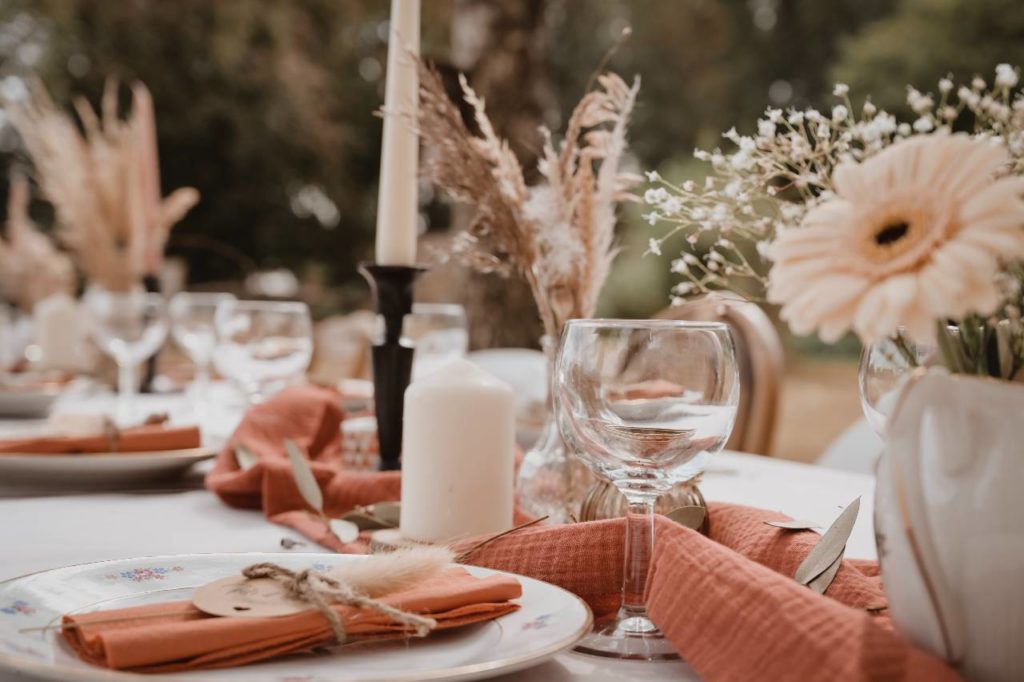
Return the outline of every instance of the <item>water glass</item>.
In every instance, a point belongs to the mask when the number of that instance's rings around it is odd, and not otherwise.
[[[593,632],[579,643],[578,650],[610,657],[647,660],[677,658],[678,654],[647,616],[643,594],[654,543],[654,504],[659,496],[703,471],[710,457],[721,450],[730,435],[737,412],[739,381],[732,337],[724,324],[667,320],[607,320],[581,319],[569,321],[562,336],[555,364],[554,398],[559,429],[568,446],[599,478],[609,481],[627,498],[628,506],[622,605],[617,614],[597,623]]]
[[[298,302],[226,300],[218,304],[214,318],[217,340],[214,356],[214,364],[217,370],[244,390],[251,404],[261,402],[281,388],[301,378],[312,360],[312,322],[308,305]]]
[[[168,318],[165,298],[158,293],[148,293],[139,288],[123,291],[113,291],[94,285],[87,290],[83,298],[90,333],[100,350],[111,357],[118,366],[118,394],[117,421],[123,425],[131,424],[134,417],[134,401],[138,383],[138,366],[159,350],[165,341],[168,333]]]
[[[182,292],[172,297],[169,308],[172,334],[175,340],[195,365],[196,372],[192,387],[194,392],[201,401],[205,401],[208,393],[211,366],[216,343],[216,334],[214,320],[217,307],[222,302],[235,300],[234,295],[227,293],[198,293]]]
[[[461,305],[441,303],[416,303],[403,322],[403,340],[415,349],[413,369],[413,378],[427,374],[453,360],[465,357],[468,350],[468,342],[467,319],[465,310]]]

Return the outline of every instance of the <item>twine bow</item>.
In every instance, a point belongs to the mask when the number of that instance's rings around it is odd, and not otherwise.
[[[374,610],[389,617],[394,621],[413,628],[416,637],[424,637],[438,625],[436,620],[397,608],[358,592],[346,583],[319,572],[308,569],[296,572],[274,563],[258,563],[242,569],[242,575],[248,579],[271,579],[285,586],[291,596],[315,606],[327,619],[332,629],[337,644],[346,643],[347,636],[342,619],[331,607],[331,602]]]

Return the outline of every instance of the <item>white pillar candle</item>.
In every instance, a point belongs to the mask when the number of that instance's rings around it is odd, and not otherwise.
[[[82,361],[82,353],[85,341],[85,332],[77,303],[66,294],[60,293],[51,296],[37,303],[33,311],[36,339],[36,344],[39,349],[39,364],[42,368],[75,371],[81,369]]]
[[[418,137],[414,129],[418,105],[418,77],[415,63],[409,53],[418,54],[420,38],[420,0],[392,0],[387,64],[380,180],[378,202],[376,242],[376,263],[387,265],[414,265],[416,258],[418,207]]]
[[[457,360],[412,383],[405,395],[402,465],[400,531],[404,538],[425,542],[446,541],[454,538],[509,530],[513,524],[514,414],[514,392],[509,386],[468,361]]]

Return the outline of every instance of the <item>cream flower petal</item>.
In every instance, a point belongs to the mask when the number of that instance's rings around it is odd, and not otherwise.
[[[961,135],[938,134],[897,142],[860,164],[845,163],[836,168],[832,178],[838,197],[809,210],[800,228],[780,233],[770,250],[774,263],[769,275],[768,300],[782,305],[781,316],[797,334],[816,330],[825,340],[834,340],[851,328],[866,342],[877,340],[903,326],[916,338],[932,337],[937,322],[971,313],[988,314],[1000,304],[1000,293],[993,281],[1003,259],[1024,257],[1024,180],[993,177],[1008,157],[1002,148]]]
[[[869,181],[870,176],[864,173],[861,166],[852,162],[846,162],[838,165],[832,173],[832,183],[840,197],[855,203],[870,200],[872,191]],[[831,204],[827,203],[817,207],[816,211],[826,208]],[[815,212],[808,212],[808,219]]]

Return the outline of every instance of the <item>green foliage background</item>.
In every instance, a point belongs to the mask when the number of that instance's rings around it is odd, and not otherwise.
[[[175,231],[170,250],[188,257],[192,283],[237,278],[245,268],[287,266],[301,273],[319,273],[340,295],[334,299],[339,307],[354,305],[367,294],[354,265],[371,255],[381,126],[373,113],[381,104],[388,2],[381,0],[0,0],[0,91],[11,95],[28,76],[39,76],[61,102],[78,93],[96,101],[107,75],[146,81],[156,100],[164,189],[192,184],[202,192],[202,202]],[[702,173],[689,159],[694,146],[713,146],[730,125],[747,132],[766,106],[828,105],[834,77],[850,83],[855,95],[869,91],[881,106],[901,107],[907,82],[927,90],[943,75],[990,74],[997,62],[1024,63],[1024,2],[1009,0],[547,0],[544,32],[549,54],[548,72],[559,102],[552,119],[562,120],[584,90],[594,69],[626,25],[634,32],[610,62],[622,75],[641,74],[644,88],[631,133],[636,169],[657,168],[676,177]],[[603,303],[603,313],[644,316],[666,304],[670,280],[667,263],[642,257],[650,230],[632,209],[625,211],[621,239],[623,250]],[[457,0],[424,1],[423,54],[445,63],[448,59],[451,17],[461,8]],[[335,218],[324,221],[295,206],[295,198],[303,187],[321,191],[337,209]],[[7,125],[0,133],[0,161],[6,168],[24,162],[16,137]],[[433,211],[432,231],[446,229],[446,212]],[[33,212],[45,223],[49,213],[42,203]]]

